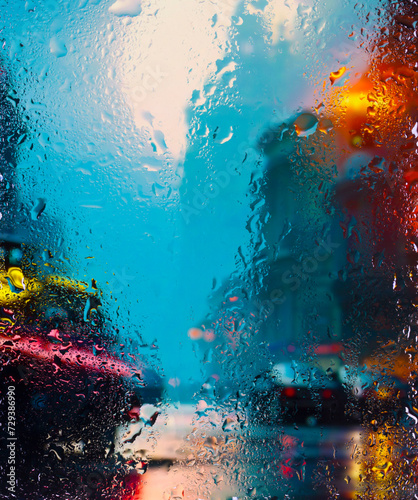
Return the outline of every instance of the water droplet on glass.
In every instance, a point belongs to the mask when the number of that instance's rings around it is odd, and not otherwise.
[[[295,130],[298,136],[303,137],[308,136],[312,134],[316,131],[318,125],[318,121],[317,117],[310,113],[302,113],[295,119],[294,124]]]
[[[35,222],[40,216],[44,210],[46,206],[46,200],[42,198],[38,198],[34,204],[30,212],[31,218]]]
[[[141,12],[141,0],[118,0],[109,7],[109,12],[119,17],[125,16],[132,17],[138,16]]]

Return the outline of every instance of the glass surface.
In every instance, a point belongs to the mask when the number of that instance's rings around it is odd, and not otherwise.
[[[415,0],[354,2],[337,0],[0,0],[0,498],[37,499],[255,500],[268,499],[417,499],[417,266],[418,4]]]

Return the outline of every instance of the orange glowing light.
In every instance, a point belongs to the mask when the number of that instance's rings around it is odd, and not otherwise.
[[[207,329],[209,330],[205,330],[203,334],[205,342],[212,342],[214,341],[216,337],[214,331],[211,329]]]
[[[195,340],[202,338],[203,334],[202,330],[198,328],[190,328],[188,331],[188,335],[190,339]]]
[[[348,146],[352,149],[366,149],[375,154],[383,154],[394,136],[399,134],[399,128],[406,117],[416,106],[417,100],[407,85],[399,85],[399,71],[395,68],[390,68],[382,65],[366,72],[357,83],[348,83],[343,87],[334,88],[329,92],[326,106],[326,111],[334,125],[337,134],[336,138],[342,152]],[[330,74],[335,76],[338,72]]]

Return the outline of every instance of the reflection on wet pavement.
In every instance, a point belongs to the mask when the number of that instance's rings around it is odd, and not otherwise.
[[[143,478],[141,498],[201,500],[225,500],[251,498],[269,499],[354,498],[355,494],[364,499],[385,498],[376,492],[393,485],[394,474],[399,471],[395,463],[395,456],[399,456],[394,445],[397,439],[383,428],[374,431],[365,427],[324,426],[320,427],[296,426],[277,427],[268,425],[250,426],[244,435],[238,436],[238,444],[218,460],[201,453],[201,459],[196,459],[196,452],[201,452],[202,441],[192,434],[196,433],[194,408],[191,404],[174,407],[166,407],[162,412],[163,417],[151,428],[143,427],[143,423],[131,424],[129,430],[123,430],[133,437],[142,426],[143,432],[138,435],[128,452],[141,455],[149,460],[149,467]],[[217,446],[223,441],[218,428],[213,428],[212,433],[203,436],[208,444],[212,438]]]

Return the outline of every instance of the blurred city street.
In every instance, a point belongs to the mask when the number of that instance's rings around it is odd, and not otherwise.
[[[150,465],[144,475],[140,498],[160,500],[196,500],[226,500],[250,498],[265,499],[291,498],[296,500],[334,498],[350,499],[368,486],[359,484],[359,477],[366,477],[369,457],[366,451],[370,434],[366,429],[356,426],[262,426],[250,426],[244,435],[228,436],[233,442],[238,438],[238,445],[229,452],[224,450],[219,457],[208,457],[204,452],[208,442],[215,443],[214,449],[223,445],[226,434],[219,428],[208,429],[197,438],[196,417],[191,404],[165,408],[165,415],[151,427],[145,428],[140,424],[130,424],[126,440],[138,433],[139,427],[144,431],[124,449],[129,453],[140,454],[147,457]],[[384,485],[384,477],[376,476],[376,488]],[[382,455],[378,461],[386,458]]]
[[[359,2],[335,0],[115,0],[0,0],[0,379],[0,499],[33,500],[417,500],[418,463],[418,0],[367,0]]]
[[[250,448],[251,452],[247,452],[242,466],[245,470],[241,477],[252,477],[254,481],[253,485],[248,484],[247,492],[239,480],[233,485],[233,479],[226,476],[222,464],[216,466],[204,464],[180,465],[168,461],[159,465],[154,465],[152,459],[148,470],[144,476],[142,498],[152,498],[156,500],[179,499],[194,500],[198,498],[204,500],[226,500],[250,498],[254,487],[253,498],[291,498],[296,500],[309,499],[323,499],[338,492],[340,498],[354,498],[354,493],[359,491],[357,479],[360,467],[358,457],[361,446],[361,429],[347,429],[335,427],[319,429],[306,427],[300,427],[297,431],[293,426],[282,429],[258,429],[252,439],[246,442],[244,446]],[[263,485],[257,479],[263,472],[269,476],[268,482]],[[204,496],[204,483],[208,483],[207,488],[211,491],[210,496]],[[280,442],[285,446],[287,458],[283,459]],[[276,442],[277,450],[271,445]],[[223,481],[218,479],[223,475]],[[283,460],[278,460],[279,455]]]

